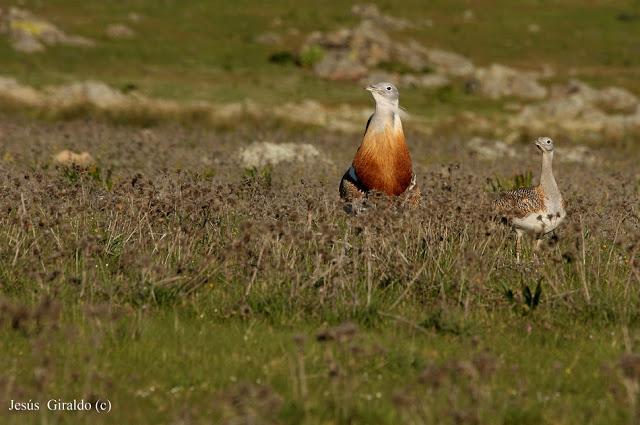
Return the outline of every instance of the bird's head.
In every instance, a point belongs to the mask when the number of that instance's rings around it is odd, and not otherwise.
[[[541,152],[545,153],[549,152],[553,152],[554,148],[554,143],[552,139],[548,137],[541,137],[537,139],[536,138],[535,144]]]
[[[377,105],[384,106],[390,106],[396,108],[398,107],[399,99],[399,93],[397,88],[392,83],[384,82],[373,84],[366,87],[366,90],[370,91],[375,100]]]

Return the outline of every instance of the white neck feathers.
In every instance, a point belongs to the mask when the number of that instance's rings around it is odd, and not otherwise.
[[[541,170],[540,185],[545,192],[549,196],[553,196],[559,194],[559,190],[552,170],[553,152],[544,152],[542,158],[542,165]]]
[[[381,112],[389,112],[399,114],[400,110],[398,100],[390,100],[374,92],[373,96],[376,102],[376,113]]]

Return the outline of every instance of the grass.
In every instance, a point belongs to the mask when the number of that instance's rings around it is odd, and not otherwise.
[[[109,399],[114,407],[110,414],[35,412],[18,414],[2,411],[4,423],[211,423],[404,423],[631,423],[636,418],[638,329],[638,185],[623,184],[634,180],[633,156],[601,151],[607,160],[590,171],[579,164],[558,162],[558,181],[570,204],[569,221],[536,259],[527,248],[523,266],[515,265],[510,231],[489,219],[483,183],[489,176],[506,185],[526,178],[513,171],[537,167],[538,158],[523,157],[510,163],[485,163],[465,154],[464,132],[435,133],[426,144],[417,134],[409,133],[414,157],[433,161],[415,160],[425,198],[417,211],[394,210],[382,199],[371,214],[354,218],[346,217],[337,201],[336,183],[356,144],[342,135],[313,130],[260,129],[248,127],[220,130],[166,126],[143,130],[86,120],[51,123],[7,116],[0,125],[9,136],[3,148],[0,241],[0,280],[4,297],[0,308],[1,360],[7,367],[0,377],[0,403],[24,399]],[[246,171],[238,167],[235,153],[258,133],[266,140],[315,141],[327,160],[310,168],[301,163]],[[53,166],[50,156],[62,147],[93,152],[99,167],[90,173]],[[463,162],[443,167],[452,150]]]
[[[40,342],[40,352],[31,354],[29,344],[38,337],[3,335],[3,352],[23,352],[22,359],[13,371],[21,383],[31,382],[34,370],[57,371],[42,384],[44,390],[64,399],[99,397],[108,395],[115,408],[107,415],[45,412],[7,416],[8,423],[39,423],[46,417],[50,423],[167,423],[183,420],[201,424],[216,418],[241,420],[256,416],[270,423],[397,423],[401,421],[421,423],[413,410],[425,409],[424,417],[440,418],[440,423],[467,417],[463,424],[477,419],[482,423],[625,423],[624,400],[617,400],[608,385],[620,385],[615,373],[602,368],[623,353],[623,329],[577,325],[569,332],[550,331],[545,320],[498,314],[475,321],[468,337],[415,329],[390,320],[379,327],[361,329],[343,340],[317,341],[320,322],[292,330],[270,326],[259,320],[218,322],[189,304],[176,311],[141,313],[127,312],[118,320],[108,317],[109,307],[76,326],[72,344]],[[450,378],[437,378],[439,367],[452,374]],[[33,394],[33,389],[22,383],[17,389]],[[211,303],[199,301],[198,308]],[[69,364],[87,365],[73,368]]]
[[[520,155],[508,161],[481,161],[468,151],[466,126],[453,119],[427,136],[405,128],[424,200],[417,210],[407,211],[383,199],[373,199],[374,211],[358,218],[343,214],[336,187],[359,142],[358,137],[273,122],[246,122],[218,128],[198,125],[198,119],[148,121],[132,116],[110,118],[81,110],[50,119],[3,104],[0,127],[0,363],[0,422],[10,424],[224,423],[229,424],[632,424],[640,419],[640,294],[639,183],[636,142],[592,147],[598,160],[593,166],[556,159],[556,175],[569,207],[567,221],[536,258],[526,243],[523,265],[514,264],[512,232],[492,219],[487,203],[492,191],[529,184],[536,179],[540,161],[531,146],[513,145]],[[52,47],[45,53],[26,56],[13,52],[5,38],[0,39],[0,64],[5,74],[39,87],[91,78],[169,99],[226,102],[248,98],[267,104],[311,98],[329,104],[371,105],[358,84],[319,81],[305,68],[267,60],[274,52],[293,51],[311,29],[328,30],[356,23],[344,2],[272,2],[268,9],[258,2],[152,1],[108,2],[70,0],[24,1],[24,6],[72,33],[96,39],[95,49]],[[379,2],[382,12],[433,25],[396,34],[467,55],[481,66],[496,62],[521,67],[554,66],[559,82],[574,75],[600,86],[621,85],[638,92],[638,2],[454,1]],[[462,84],[438,91],[404,90],[403,103],[412,114],[450,117],[463,110],[495,115],[504,105],[465,93]],[[245,170],[236,157],[239,148],[259,140],[314,144],[324,159],[313,164],[293,163]],[[40,401],[110,399],[113,410],[107,414],[72,412],[8,412],[10,401]],[[52,155],[63,149],[90,152],[97,164],[90,171],[54,165]],[[143,17],[130,25],[138,35],[133,41],[112,41],[103,34],[108,23],[127,22],[130,11]],[[289,27],[301,30],[278,47],[256,44],[254,36],[269,31],[284,33]],[[465,23],[463,14],[472,8],[475,18]],[[270,24],[277,16],[285,23],[280,28]],[[540,25],[540,33],[527,31],[529,24]]]
[[[284,1],[271,2],[268,10],[254,2],[227,3],[192,0],[185,2],[167,1],[159,5],[142,0],[127,3],[67,0],[25,1],[25,7],[56,22],[65,30],[95,39],[99,45],[92,49],[53,47],[46,53],[27,56],[14,52],[5,40],[0,41],[0,62],[3,72],[35,85],[57,84],[95,77],[118,87],[133,85],[146,94],[177,99],[201,99],[225,102],[249,98],[268,104],[286,100],[316,99],[326,103],[369,104],[358,84],[322,81],[313,77],[308,69],[268,62],[269,56],[283,50],[295,50],[310,30],[329,30],[354,24],[356,20],[345,2],[325,2],[320,8],[312,2],[291,4]],[[571,0],[551,3],[539,0],[529,0],[517,3],[499,0],[482,2],[476,6],[463,0],[422,2],[405,0],[399,8],[391,2],[380,2],[383,12],[421,22],[430,18],[434,24],[407,31],[399,36],[414,38],[425,44],[464,53],[480,66],[496,62],[521,67],[538,69],[545,64],[554,66],[560,80],[567,79],[571,70],[581,78],[599,85],[621,85],[640,92],[634,70],[639,64],[636,39],[640,36],[640,19],[620,20],[619,15],[634,17],[638,12],[637,2],[627,1],[585,3]],[[462,83],[445,102],[428,90],[414,90],[403,92],[403,103],[411,112],[423,114],[449,114],[452,109],[495,110],[494,102],[481,101],[475,96],[463,95]],[[138,23],[128,23],[139,35],[134,41],[110,40],[103,34],[107,25],[114,22],[127,22],[131,11],[143,17]],[[285,34],[292,27],[301,33],[285,37],[284,46],[264,46],[253,41],[257,35],[269,31]],[[463,22],[463,11],[471,9],[476,17],[470,22]],[[537,34],[527,31],[529,24],[537,24],[541,30]],[[275,27],[271,24],[279,16],[284,24]],[[0,2],[0,7],[6,8],[7,2]]]

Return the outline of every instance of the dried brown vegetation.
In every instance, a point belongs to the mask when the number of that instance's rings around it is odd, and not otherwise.
[[[539,258],[528,252],[523,265],[514,264],[511,232],[491,218],[487,178],[506,178],[539,167],[535,150],[519,147],[527,155],[509,162],[480,162],[465,152],[464,135],[444,129],[430,138],[409,133],[408,139],[424,196],[420,208],[406,211],[383,196],[371,197],[369,212],[352,218],[343,212],[336,186],[358,140],[306,130],[244,128],[222,131],[176,127],[144,129],[116,127],[93,121],[30,124],[2,117],[0,124],[0,278],[3,296],[0,321],[7,331],[24,333],[29,344],[44,344],[44,357],[29,360],[39,375],[53,381],[82,379],[88,398],[111,389],[112,379],[90,367],[81,378],[54,368],[52,339],[72,338],[79,332],[60,317],[81,305],[81,315],[95,332],[95,346],[122,327],[121,316],[139,322],[139,311],[186,306],[216,322],[260,320],[276,324],[334,324],[350,319],[362,327],[395,326],[409,333],[471,336],[477,332],[477,319],[503,313],[515,317],[537,313],[542,327],[577,321],[599,325],[620,324],[636,328],[640,316],[640,259],[639,184],[635,162],[601,151],[603,162],[587,167],[558,161],[557,178],[569,205],[567,224],[546,243]],[[383,370],[388,361],[385,349],[360,341],[356,324],[323,330],[311,344],[301,336],[289,351],[292,361],[292,400],[302,418],[319,408],[308,400],[314,394],[334,410],[328,416],[347,424],[364,403],[354,395],[368,386],[365,370]],[[445,410],[451,423],[481,423],[491,402],[489,380],[502,363],[480,349],[468,357],[423,365],[403,385],[383,396],[395,406],[398,417],[410,423],[430,423]],[[291,409],[270,383],[231,385],[216,398],[216,411],[231,423],[277,423],[276,411]],[[314,143],[328,159],[315,164],[293,163],[257,170],[244,170],[238,166],[237,149],[256,139]],[[97,163],[89,170],[53,165],[52,154],[62,149],[91,153]],[[47,394],[38,380],[21,390],[24,394]],[[0,396],[19,391],[0,380]],[[533,303],[531,293],[540,284],[543,296]],[[308,380],[308,366],[313,363],[319,378]],[[433,398],[444,402],[437,408],[424,403]]]

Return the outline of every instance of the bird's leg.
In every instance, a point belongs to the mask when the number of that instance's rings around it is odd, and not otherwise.
[[[533,248],[534,254],[537,254],[541,247],[543,242],[542,235],[538,235],[535,240],[534,242],[534,246]]]
[[[518,231],[516,231],[516,244],[515,248],[516,254],[516,263],[520,263],[521,250],[522,240],[522,232]]]
[[[354,199],[350,202],[351,207],[351,211],[350,212],[354,215],[358,215],[362,213],[366,210],[365,202],[365,198],[363,196],[362,198],[358,198]]]
[[[407,205],[411,209],[418,207],[420,204],[421,196],[421,192],[420,187],[415,184],[415,174],[413,179],[412,184],[403,194],[404,199],[402,201],[402,206]]]

